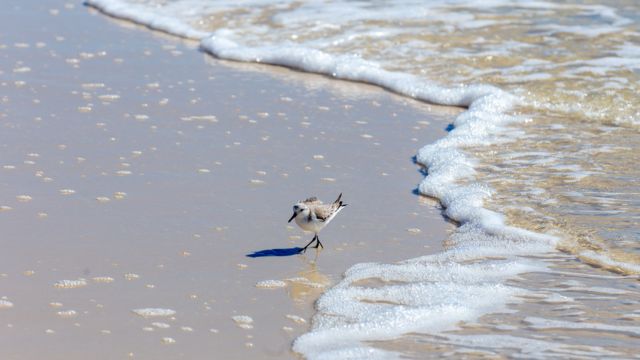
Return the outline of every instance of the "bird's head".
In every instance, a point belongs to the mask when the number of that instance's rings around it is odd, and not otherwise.
[[[309,212],[309,208],[306,204],[302,203],[298,203],[293,206],[293,214],[291,218],[287,221],[290,222],[295,218],[299,216],[308,216]]]

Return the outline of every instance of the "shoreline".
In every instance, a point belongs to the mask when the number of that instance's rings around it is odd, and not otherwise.
[[[356,262],[392,262],[437,252],[452,225],[445,223],[435,202],[412,193],[424,176],[411,160],[418,146],[444,136],[447,120],[460,110],[424,104],[392,94],[376,86],[342,81],[266,65],[230,64],[191,50],[180,40],[111,24],[110,20],[78,5],[56,8],[27,1],[5,24],[39,22],[42,26],[3,41],[4,69],[30,68],[27,72],[4,73],[9,101],[3,116],[6,132],[1,138],[4,149],[2,205],[11,208],[0,213],[4,239],[21,239],[7,244],[0,278],[10,307],[0,310],[6,317],[0,334],[5,341],[2,352],[6,358],[84,358],[109,344],[100,358],[200,358],[220,351],[228,358],[299,356],[291,352],[291,341],[308,329],[315,299]],[[267,249],[303,246],[309,235],[286,223],[293,202],[314,195],[328,202],[341,191],[350,205],[321,235],[326,248],[316,256],[248,259],[247,254]],[[172,309],[176,314],[141,317],[131,311],[148,308]],[[264,280],[284,281],[284,288],[256,288]],[[344,156],[355,150],[359,156]]]

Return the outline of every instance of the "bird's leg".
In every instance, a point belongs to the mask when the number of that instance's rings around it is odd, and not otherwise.
[[[300,253],[304,253],[311,243],[313,243],[317,238],[317,233],[312,240],[304,247],[300,250]]]
[[[315,244],[314,248],[318,248],[319,247],[324,248],[319,239],[318,235],[316,234],[315,238],[316,240],[316,246]]]

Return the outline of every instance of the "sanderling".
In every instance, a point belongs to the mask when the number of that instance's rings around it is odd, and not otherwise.
[[[332,204],[324,204],[314,196],[296,204],[292,207],[294,212],[288,222],[291,222],[294,218],[297,225],[304,230],[312,232],[315,234],[313,238],[305,247],[300,250],[301,253],[304,253],[309,245],[315,241],[317,242],[314,248],[323,247],[319,239],[318,234],[338,213],[343,208],[346,206],[341,200],[342,192]]]

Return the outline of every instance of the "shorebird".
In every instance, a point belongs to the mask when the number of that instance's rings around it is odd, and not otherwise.
[[[314,248],[323,247],[319,239],[318,234],[347,204],[343,204],[341,200],[342,192],[332,204],[324,204],[315,197],[311,197],[303,201],[296,203],[293,207],[294,213],[288,221],[289,222],[295,219],[297,225],[304,230],[314,232],[314,238],[299,252],[304,253],[311,244],[316,241]]]

